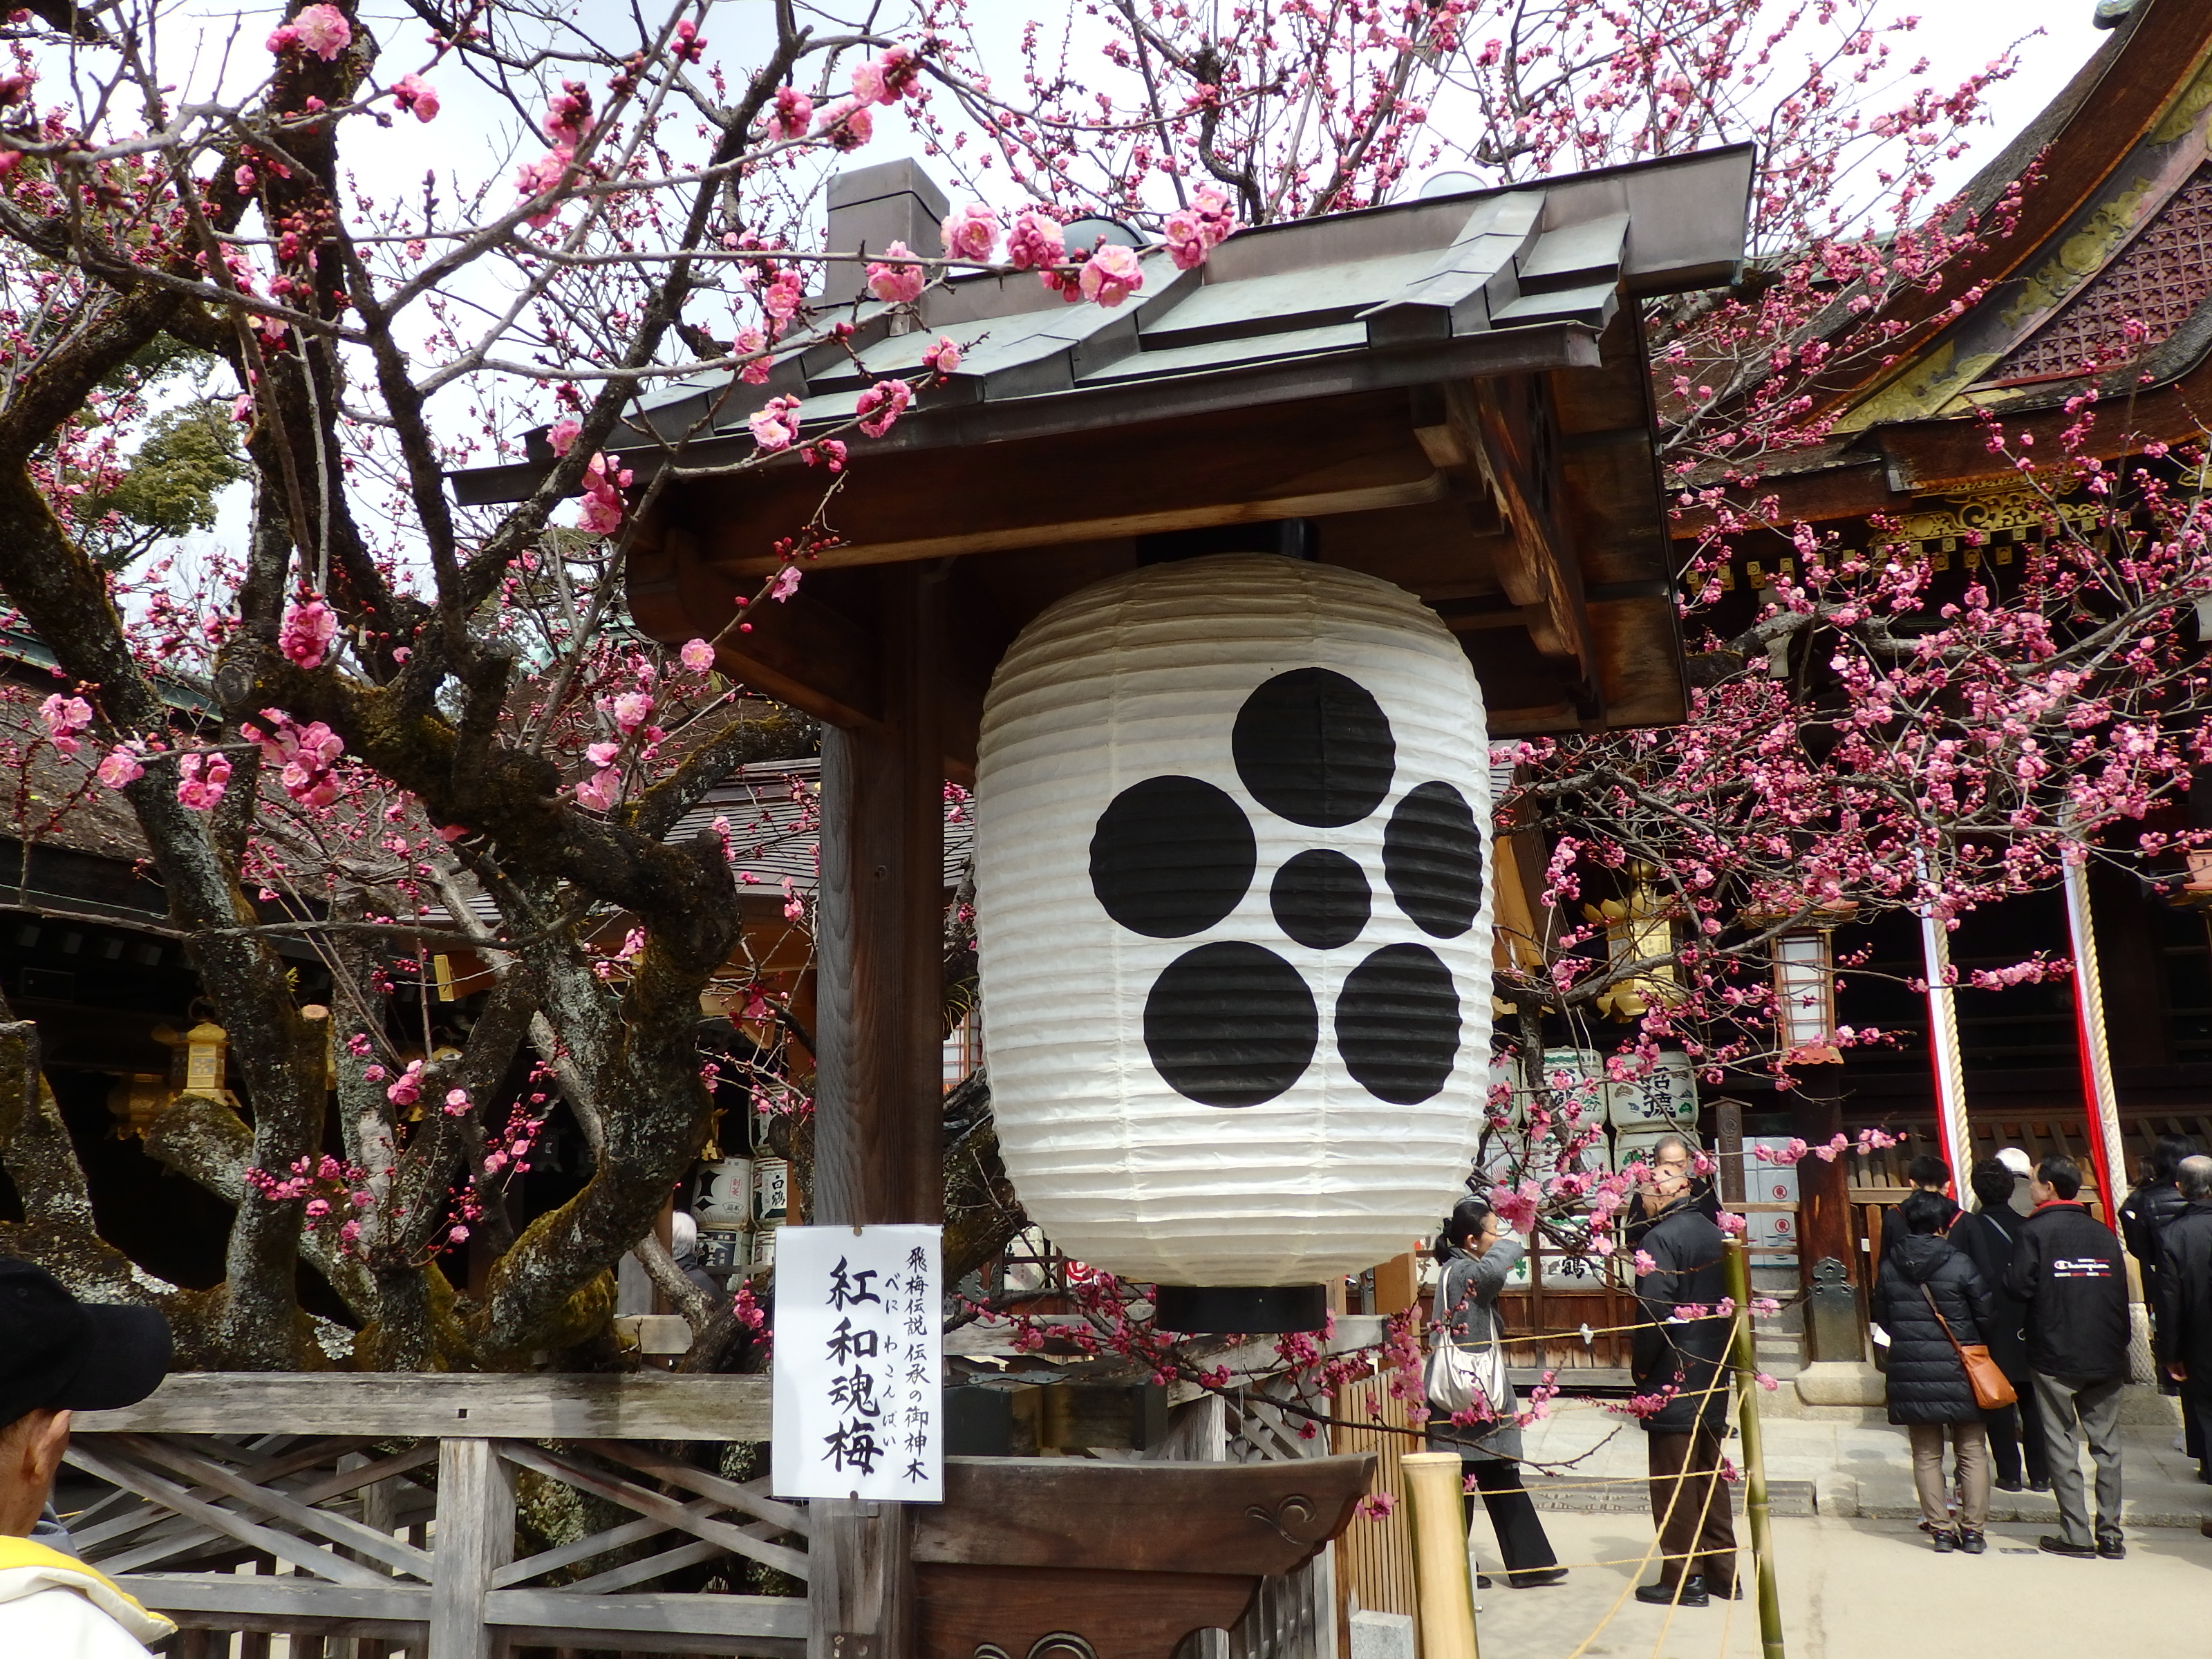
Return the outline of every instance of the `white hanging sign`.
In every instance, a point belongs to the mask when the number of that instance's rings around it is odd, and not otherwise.
[[[848,1498],[923,1502],[943,1501],[941,1227],[903,1225],[781,1227],[775,1257],[772,1469],[775,1495],[787,1498]]]

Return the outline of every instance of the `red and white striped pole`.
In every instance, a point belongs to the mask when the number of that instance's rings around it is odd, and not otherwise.
[[[2079,1055],[2088,1137],[2107,1224],[2117,1229],[2127,1168],[2105,1021],[2087,873],[2087,850],[2074,848],[2064,866],[2064,890],[2075,965],[2074,981]],[[2130,1260],[2130,1368],[2135,1382],[2154,1382],[2148,1321],[2140,1283]]]

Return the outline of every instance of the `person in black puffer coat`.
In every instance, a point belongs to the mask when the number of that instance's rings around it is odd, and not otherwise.
[[[1907,1427],[1923,1522],[1940,1553],[1957,1549],[1977,1554],[1985,1551],[1990,1486],[1986,1425],[1955,1344],[1983,1343],[1994,1322],[1995,1295],[1969,1260],[1941,1235],[1956,1210],[1941,1194],[1923,1191],[1910,1195],[1899,1207],[1906,1234],[1882,1258],[1870,1313],[1891,1338],[1886,1383],[1888,1421]],[[1942,1455],[1947,1439],[1954,1449],[1961,1497],[1956,1530],[1948,1512]]]

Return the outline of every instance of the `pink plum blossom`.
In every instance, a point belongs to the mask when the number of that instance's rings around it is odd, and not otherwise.
[[[890,430],[912,399],[911,388],[902,380],[885,380],[863,392],[856,401],[854,410],[860,431],[872,437],[881,437]]]
[[[770,122],[772,128],[778,136],[787,139],[797,139],[805,136],[811,124],[814,110],[812,100],[806,94],[788,85],[779,89],[775,95]]]
[[[777,452],[786,449],[798,438],[799,427],[799,398],[787,395],[769,399],[769,403],[749,417],[748,425],[757,447],[764,452]]]
[[[686,669],[694,673],[705,673],[714,666],[715,657],[714,647],[705,640],[695,637],[684,644],[679,650],[679,659]]]
[[[289,608],[282,622],[278,647],[286,659],[301,670],[312,670],[320,665],[338,631],[338,620],[331,607],[319,599],[311,599]]]
[[[526,198],[538,198],[558,188],[574,158],[569,151],[556,149],[523,165],[517,170],[516,190]],[[526,222],[534,228],[541,228],[556,219],[559,211],[557,204],[527,216]]]
[[[988,261],[1001,229],[997,216],[990,208],[977,204],[962,208],[944,221],[940,230],[946,258]]]
[[[743,363],[739,370],[739,380],[748,384],[758,385],[766,383],[771,375],[771,366],[765,355],[767,339],[762,329],[749,326],[739,331],[733,343],[733,350],[738,356],[750,359]]]
[[[192,811],[210,811],[221,801],[227,788],[232,770],[230,761],[220,753],[204,754],[196,752],[185,755],[180,762],[176,796],[179,803]]]
[[[919,78],[919,59],[909,47],[896,46],[854,70],[851,84],[852,95],[858,104],[894,105],[914,89]]]
[[[867,271],[868,286],[872,295],[884,302],[910,304],[919,300],[927,278],[923,266],[910,263],[911,251],[902,240],[893,240],[885,250],[885,261],[868,264]]]
[[[64,755],[74,755],[82,745],[76,734],[90,724],[94,714],[90,704],[82,697],[53,694],[42,702],[39,712],[48,730],[53,746]]]
[[[619,772],[612,769],[603,769],[575,786],[574,793],[579,804],[591,810],[604,811],[611,809],[619,797],[621,782]]]
[[[940,337],[937,342],[925,350],[923,360],[924,365],[941,376],[949,375],[957,369],[963,359],[963,349],[948,337]]]
[[[1142,288],[1144,280],[1138,255],[1133,249],[1110,243],[1097,246],[1083,267],[1080,280],[1082,296],[1109,308],[1118,307],[1128,295]]]
[[[352,40],[352,27],[347,19],[333,4],[319,3],[304,8],[292,21],[299,43],[325,62],[333,62]]]
[[[579,527],[589,533],[609,534],[621,527],[624,505],[621,491],[632,482],[634,474],[603,453],[595,454],[586,468],[583,481],[584,501],[579,519]]]
[[[803,574],[797,565],[787,565],[775,574],[769,591],[769,597],[778,603],[785,602],[797,591]]]
[[[780,323],[787,321],[800,310],[804,299],[804,291],[796,272],[787,270],[781,273],[761,293],[761,302],[763,311],[772,319]]]
[[[394,100],[401,110],[413,113],[419,121],[427,124],[434,119],[440,111],[440,99],[435,88],[416,74],[410,72],[401,76],[393,87]]]
[[[1054,264],[1066,260],[1067,254],[1062,228],[1048,216],[1033,210],[1018,215],[1007,235],[1006,260],[1018,270]]]
[[[654,699],[647,693],[635,691],[618,695],[611,700],[611,711],[618,728],[626,734],[634,733],[649,720],[655,705]]]
[[[558,151],[571,151],[580,145],[590,129],[592,104],[587,87],[579,81],[563,80],[562,91],[548,100],[547,111],[541,124],[548,141]]]
[[[817,113],[817,131],[835,149],[848,152],[862,147],[872,138],[872,117],[867,106],[848,98],[824,106]]]
[[[566,457],[580,434],[581,423],[580,420],[572,416],[563,417],[551,425],[547,430],[547,443],[556,457]]]
[[[144,775],[145,769],[137,752],[128,744],[117,744],[100,763],[95,774],[100,782],[110,789],[118,789]]]

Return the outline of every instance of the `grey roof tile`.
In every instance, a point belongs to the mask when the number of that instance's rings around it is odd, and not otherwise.
[[[1083,385],[1174,376],[1198,371],[1364,347],[1368,340],[1365,325],[1355,321],[1283,332],[1203,340],[1188,345],[1147,348],[1082,376]]]

